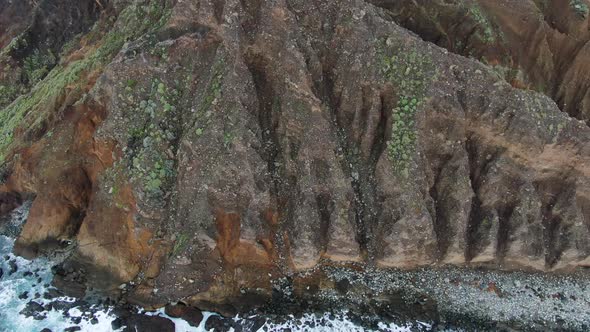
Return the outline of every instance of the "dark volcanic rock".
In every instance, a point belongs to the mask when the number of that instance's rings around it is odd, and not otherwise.
[[[243,331],[258,331],[264,326],[267,321],[267,319],[263,317],[258,316],[249,319],[240,323],[242,332]],[[234,328],[235,331],[239,330],[239,328]]]
[[[66,312],[70,309],[76,306],[75,302],[63,301],[53,301],[48,304],[47,305],[48,310],[54,309],[57,310],[66,311]]]
[[[183,304],[179,303],[180,304],[169,304],[165,306],[165,313],[169,316],[175,318],[180,318],[186,311],[189,307]]]
[[[66,332],[70,332],[81,331],[81,327],[77,326],[70,326],[72,327],[68,327],[63,330]]]
[[[66,295],[79,298],[84,296],[86,292],[86,287],[85,283],[75,279],[72,274],[61,275],[57,274],[52,281],[52,286],[57,288]]]
[[[53,299],[64,295],[61,291],[55,288],[50,288],[43,294],[43,298],[48,299]]]
[[[233,322],[229,319],[220,316],[214,315],[215,316],[210,316],[207,320],[205,324],[205,328],[206,330],[210,330],[222,332],[230,331],[234,326]]]
[[[117,318],[112,321],[111,322],[111,327],[113,330],[117,330],[121,328],[123,325],[123,320],[121,318]]]
[[[9,273],[10,276],[18,271],[18,266],[15,260],[13,259],[9,261],[8,264],[10,268]]]
[[[22,201],[20,195],[16,193],[0,192],[0,217],[1,217],[13,210],[22,204]],[[4,220],[0,218],[0,222],[2,220]]]
[[[20,314],[24,315],[27,317],[32,317],[36,320],[42,320],[46,318],[45,308],[40,304],[37,302],[33,301],[29,301],[23,310],[21,310]]]
[[[201,311],[193,307],[187,306],[179,303],[175,305],[171,304],[166,305],[165,312],[168,316],[176,318],[180,318],[186,321],[191,325],[195,327],[199,325],[203,318]]]
[[[134,314],[125,319],[124,324],[127,327],[123,330],[125,331],[158,332],[175,332],[175,327],[174,323],[170,320],[166,318],[157,316],[150,316],[138,314]]]

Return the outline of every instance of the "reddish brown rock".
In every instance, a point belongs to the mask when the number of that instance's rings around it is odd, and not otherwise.
[[[170,304],[165,306],[165,313],[169,316],[175,318],[180,318],[188,322],[192,326],[198,327],[203,318],[203,315],[200,310],[189,306],[184,305],[179,303],[174,305]]]

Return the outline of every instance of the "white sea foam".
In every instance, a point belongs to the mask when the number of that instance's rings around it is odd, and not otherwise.
[[[6,236],[0,236],[0,256],[2,260],[1,266],[4,274],[0,280],[0,331],[11,332],[24,332],[39,331],[44,328],[48,328],[54,331],[60,331],[68,327],[77,325],[81,327],[83,331],[112,331],[111,321],[116,318],[109,310],[96,312],[94,316],[98,322],[94,324],[88,319],[82,319],[78,325],[73,322],[72,318],[81,316],[82,312],[76,308],[68,310],[71,318],[65,317],[63,311],[54,309],[40,313],[46,317],[41,320],[36,320],[32,317],[27,317],[19,313],[26,307],[29,301],[33,300],[43,306],[52,301],[43,298],[42,296],[49,288],[44,285],[49,285],[53,277],[51,270],[51,262],[44,259],[38,259],[31,261],[15,256],[11,253],[14,241]],[[18,267],[18,271],[10,275],[10,265],[4,257],[14,260]],[[62,297],[57,299],[64,302],[74,302],[74,298]],[[22,300],[18,297],[26,291],[29,295]],[[36,270],[38,276],[33,275],[25,276],[26,272],[34,273]],[[33,298],[36,293],[41,294],[39,298]],[[39,277],[42,282],[37,282]]]
[[[37,320],[20,313],[32,299],[43,307],[52,301],[43,298],[43,294],[50,289],[53,276],[51,269],[52,263],[46,259],[41,258],[30,261],[12,254],[14,240],[0,234],[0,265],[4,273],[0,281],[0,332],[24,332],[39,331],[46,327],[54,331],[62,331],[66,328],[77,325],[83,331],[101,332],[112,331],[111,323],[116,317],[112,312],[113,308],[107,307],[90,307],[92,315],[77,308],[67,309],[67,314],[62,310],[50,309],[37,314],[43,315],[45,319]],[[355,324],[347,318],[345,313],[334,315],[306,314],[299,318],[291,316],[283,323],[265,323],[258,331],[283,331],[288,328],[292,331],[326,332],[331,331],[369,331]],[[217,314],[203,311],[204,318],[198,327],[193,327],[184,320],[167,316],[162,308],[156,311],[144,313],[148,315],[157,315],[165,317],[174,322],[176,332],[201,332],[206,331],[205,326],[207,319]],[[15,212],[11,222],[16,227],[26,219],[29,204],[25,204]],[[410,331],[410,327],[404,327],[393,324],[379,323],[380,331],[390,331],[401,332]],[[251,317],[245,318],[237,316],[233,319],[236,324],[246,324]],[[18,272],[9,274],[10,269],[9,261],[14,261],[18,267]],[[61,297],[53,300],[72,303],[77,299],[69,297]],[[18,298],[23,292],[27,292],[26,298]],[[95,317],[94,325],[89,317]],[[80,323],[75,323],[73,319],[80,319]]]
[[[258,329],[258,331],[273,332],[277,332],[284,331],[288,329],[294,332],[329,332],[338,331],[365,332],[374,331],[357,325],[348,319],[345,312],[335,315],[327,313],[322,315],[308,313],[297,319],[291,315],[286,322],[278,323],[268,322]],[[149,315],[165,317],[175,322],[175,332],[202,332],[206,331],[205,326],[207,319],[217,314],[203,311],[204,319],[197,328],[190,325],[182,319],[169,317],[165,314],[163,309],[160,310],[144,313]],[[393,323],[378,323],[379,331],[396,332],[408,332],[412,331],[411,326],[400,326]],[[247,323],[245,321],[254,317],[245,318],[238,316],[232,319],[237,323]],[[422,323],[423,327],[431,327],[427,323]],[[214,331],[210,328],[209,332]]]
[[[360,326],[358,326],[347,318],[346,313],[344,313],[334,315],[332,314],[326,313],[322,315],[314,314],[305,314],[300,318],[290,317],[290,319],[283,323],[266,323],[259,331],[277,332],[289,329],[292,331],[319,332],[345,331],[356,332],[373,331]],[[399,332],[408,332],[412,331],[410,326],[401,326],[391,323],[392,324],[379,323],[379,327],[380,331]]]

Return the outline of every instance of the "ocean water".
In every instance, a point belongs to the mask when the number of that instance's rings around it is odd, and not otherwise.
[[[45,328],[49,328],[53,331],[60,331],[76,325],[87,331],[111,331],[111,322],[115,317],[108,310],[96,312],[97,323],[93,324],[88,320],[83,320],[77,325],[73,320],[85,314],[76,308],[68,309],[69,317],[65,318],[64,311],[54,309],[38,313],[45,319],[35,319],[19,313],[26,307],[28,302],[33,300],[44,307],[53,300],[43,299],[43,294],[51,288],[50,284],[53,277],[51,269],[52,263],[43,258],[30,261],[11,254],[14,240],[6,236],[0,236],[0,252],[3,275],[0,281],[0,331],[12,332],[23,331],[39,331]],[[74,298],[63,297],[58,299],[65,302],[75,302]],[[9,274],[15,263],[18,268],[16,272]]]
[[[54,332],[77,326],[82,331],[120,331],[124,329],[115,330],[111,329],[111,322],[116,319],[113,307],[101,305],[78,307],[74,304],[79,299],[68,297],[62,297],[47,299],[42,296],[52,289],[51,282],[53,278],[53,273],[51,268],[55,263],[43,258],[29,260],[16,256],[12,252],[14,242],[13,238],[18,231],[19,226],[26,219],[28,206],[27,204],[13,212],[9,222],[4,224],[2,231],[5,235],[0,235],[0,266],[2,270],[2,276],[0,280],[0,332],[19,332],[40,331],[47,328]],[[292,331],[326,332],[331,331],[368,331],[349,320],[345,313],[331,315],[327,314],[307,314],[300,317],[289,316],[281,323],[266,323],[257,331],[284,331],[288,329]],[[199,327],[190,326],[185,320],[168,317],[161,309],[153,312],[143,312],[147,315],[158,315],[168,318],[173,321],[177,332],[199,331],[206,331],[205,326],[207,318],[217,314],[204,311],[204,318]],[[411,331],[410,327],[381,323],[378,331],[391,331],[400,332]],[[22,312],[32,300],[39,304],[32,317],[27,317]],[[232,318],[238,325],[252,317],[238,317]],[[56,301],[71,305],[52,306]],[[426,329],[428,324],[423,324]]]

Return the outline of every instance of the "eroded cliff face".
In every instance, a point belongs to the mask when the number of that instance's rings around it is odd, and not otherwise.
[[[516,87],[535,90],[550,96],[562,110],[574,117],[590,124],[590,94],[588,77],[590,72],[590,7],[587,1],[579,0],[502,0],[498,1],[486,0],[463,1],[463,0],[420,1],[370,0],[369,2],[386,9],[388,14],[399,24],[417,33],[425,40],[432,42],[453,52],[478,59],[487,64],[499,75]]]
[[[24,31],[2,51],[2,77],[8,86],[18,81],[25,89],[10,94],[0,116],[0,155],[3,161],[0,211],[8,211],[27,196],[34,197],[30,215],[16,243],[16,253],[32,257],[53,250],[71,250],[71,256],[64,264],[84,271],[78,282],[111,292],[125,282],[128,299],[146,306],[160,306],[178,299],[201,308],[229,312],[248,309],[272,297],[276,281],[288,276],[299,293],[337,287],[316,272],[321,265],[371,271],[446,264],[546,271],[567,270],[590,265],[590,129],[583,120],[587,120],[588,76],[583,50],[588,44],[588,18],[573,10],[550,10],[565,1],[536,3],[532,1],[480,2],[476,22],[484,17],[496,27],[488,32],[508,38],[504,49],[483,48],[466,26],[450,23],[470,10],[450,1],[415,7],[421,2],[347,1],[95,1],[68,3],[68,12],[83,15],[89,22],[61,42],[31,42],[25,32],[48,15],[61,15],[41,9],[65,1],[44,0],[21,9],[22,4],[3,1],[0,20],[2,31]],[[546,84],[540,93],[518,86],[483,63],[455,54],[472,48],[479,58],[506,60],[526,73],[525,84]],[[35,19],[26,27],[5,28],[4,14],[9,9]],[[441,10],[435,32],[427,32],[416,10]],[[428,37],[446,34],[451,44],[436,40],[444,50],[396,24],[396,20]],[[53,47],[54,63],[31,66],[30,54],[42,54]],[[31,70],[46,68],[31,86]],[[471,43],[460,50],[451,46],[454,39]],[[8,74],[15,64],[23,74],[19,78]],[[517,8],[526,19],[504,14]],[[553,17],[549,24],[539,12]]]

